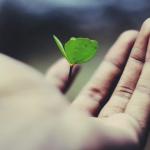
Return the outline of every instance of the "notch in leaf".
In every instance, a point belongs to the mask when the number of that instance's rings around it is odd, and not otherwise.
[[[62,54],[67,60],[70,65],[69,78],[68,76],[69,80],[71,77],[73,66],[76,64],[81,64],[86,62],[90,60],[94,57],[99,46],[97,41],[96,40],[92,40],[87,38],[80,38],[82,37],[76,38],[75,37],[69,38],[71,39],[67,41],[63,47],[63,45],[59,39],[54,35],[53,36],[53,37],[58,47]]]

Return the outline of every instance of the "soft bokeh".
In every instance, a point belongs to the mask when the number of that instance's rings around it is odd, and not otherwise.
[[[131,29],[138,29],[142,23],[146,18],[150,17],[150,5],[149,0],[104,0],[12,0],[0,0],[0,51],[27,63],[33,66],[45,74],[46,69],[61,56],[53,41],[52,36],[54,34],[58,36],[64,43],[70,36],[76,36],[87,37],[95,39],[99,41],[101,49],[97,51],[97,55],[94,59],[86,64],[82,65],[82,70],[75,83],[71,89],[68,93],[68,97],[72,100],[91,76],[98,65],[101,61],[104,55],[120,33],[126,30]]]

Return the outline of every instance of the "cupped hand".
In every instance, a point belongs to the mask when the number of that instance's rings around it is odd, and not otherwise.
[[[78,65],[74,68],[72,80],[68,83],[67,78],[69,67],[68,63],[63,59],[60,60],[50,68],[45,76],[37,71],[26,65],[2,54],[0,56],[0,136],[0,149],[5,150],[70,150],[128,150],[132,149],[139,150],[143,148],[146,142],[150,118],[150,44],[149,40],[150,34],[150,19],[147,19],[143,24],[139,32],[134,30],[127,31],[121,34],[109,51],[104,60],[92,77],[73,102],[70,104],[65,96],[65,93],[69,88],[80,67]]]

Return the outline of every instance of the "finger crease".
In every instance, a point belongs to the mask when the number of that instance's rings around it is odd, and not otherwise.
[[[90,93],[89,91],[89,96],[93,99],[97,101],[99,103],[104,99],[104,95],[100,89],[95,87],[93,87],[89,89]]]
[[[129,87],[125,86],[118,86],[120,87],[116,89],[114,93],[116,95],[120,95],[118,96],[124,97],[128,99],[130,99],[130,98],[133,93],[133,89]]]
[[[143,58],[141,58],[137,56],[131,55],[130,58],[131,59],[141,64],[144,64],[145,62],[145,58],[141,57]]]

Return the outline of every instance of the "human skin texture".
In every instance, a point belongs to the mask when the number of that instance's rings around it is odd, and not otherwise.
[[[147,139],[150,117],[150,43],[149,39],[150,35],[150,19],[147,19],[143,24],[140,31],[131,30],[123,32],[114,44],[109,50],[103,61],[91,78],[72,103],[69,103],[65,95],[73,80],[68,83],[67,79],[69,68],[68,64],[65,59],[61,59],[49,68],[45,76],[34,69],[20,62],[2,54],[0,56],[0,140],[0,149],[3,150],[121,150],[139,150],[143,149]],[[72,79],[75,77],[80,67],[77,65],[74,69]]]

